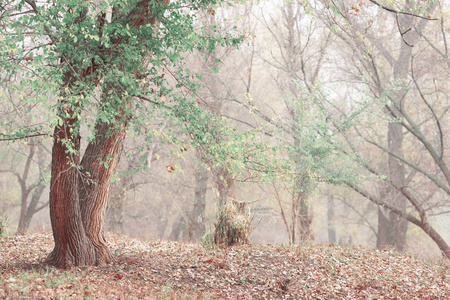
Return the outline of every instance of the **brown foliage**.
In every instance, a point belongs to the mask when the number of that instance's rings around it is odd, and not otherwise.
[[[448,264],[425,262],[408,255],[400,255],[394,251],[332,245],[279,246],[263,245],[249,245],[208,250],[197,244],[157,241],[139,240],[117,235],[109,235],[112,250],[118,257],[117,263],[101,267],[75,267],[69,270],[56,269],[41,263],[52,246],[51,233],[12,237],[0,240],[0,299],[60,299],[64,298],[81,299],[288,299],[450,299],[450,273]]]

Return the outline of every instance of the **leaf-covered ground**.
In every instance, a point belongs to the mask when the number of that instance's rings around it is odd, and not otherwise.
[[[226,249],[206,249],[198,244],[140,240],[116,235],[109,235],[108,239],[119,259],[118,263],[103,267],[80,267],[69,270],[61,270],[46,266],[42,262],[53,246],[51,233],[5,238],[0,238],[0,299],[60,299],[64,298],[81,299],[450,299],[450,272],[448,263],[434,263],[422,261],[410,256],[401,255],[391,251],[382,251],[357,247],[350,247],[331,245],[313,245],[298,247],[259,245],[234,247]]]

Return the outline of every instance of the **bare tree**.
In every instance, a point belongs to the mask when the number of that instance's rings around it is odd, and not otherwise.
[[[361,3],[357,8],[344,1],[338,3],[334,1],[333,12],[317,3],[316,8],[327,18],[323,19],[345,46],[343,54],[352,58],[353,63],[342,68],[348,79],[354,82],[371,93],[372,100],[353,105],[352,109],[340,109],[333,103],[325,101],[329,109],[326,116],[332,119],[336,131],[343,133],[348,147],[344,152],[353,158],[370,173],[380,180],[376,186],[367,183],[363,186],[352,182],[347,182],[348,186],[379,205],[378,247],[389,245],[400,249],[404,249],[406,236],[406,220],[418,226],[435,241],[445,256],[450,257],[450,247],[434,228],[429,218],[449,204],[436,202],[440,193],[448,194],[450,185],[448,169],[444,153],[446,146],[444,129],[447,122],[448,107],[437,100],[442,93],[441,88],[448,79],[448,67],[432,63],[432,54],[420,36],[424,36],[427,27],[437,28],[440,24],[432,20],[414,15],[414,3],[406,1],[403,6],[405,13],[398,13],[383,9],[375,12]],[[379,154],[380,165],[366,159],[368,151]],[[396,33],[400,37],[394,42],[383,35],[385,31]],[[437,4],[430,3],[426,8],[429,14],[434,14]],[[419,68],[417,61],[420,57],[427,62],[427,68]],[[367,120],[362,120],[361,112],[368,112]],[[387,123],[387,129],[383,129],[378,121]],[[431,190],[421,188],[427,184],[433,186]],[[417,213],[419,218],[410,213],[411,208]],[[353,129],[352,136],[348,130],[349,126]],[[383,22],[384,17],[393,22]],[[435,193],[436,187],[441,192]]]
[[[22,172],[16,169],[23,164],[18,163],[19,157],[15,157],[9,167],[0,169],[0,173],[9,173],[15,176],[20,187],[20,211],[17,232],[19,234],[23,234],[27,231],[33,216],[38,212],[48,206],[48,201],[39,205],[40,200],[44,190],[47,186],[45,179],[46,174],[49,168],[45,162],[45,151],[42,144],[30,142],[31,143],[24,147],[24,151],[28,150],[28,153],[25,153],[25,161]],[[37,173],[37,175],[31,173]]]

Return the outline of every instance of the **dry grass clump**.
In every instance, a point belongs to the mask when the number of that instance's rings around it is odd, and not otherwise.
[[[251,234],[253,230],[252,222],[252,218],[247,207],[247,203],[234,200],[229,200],[220,211],[218,216],[218,220],[215,226],[214,237],[214,242],[216,245],[227,246],[249,244]]]

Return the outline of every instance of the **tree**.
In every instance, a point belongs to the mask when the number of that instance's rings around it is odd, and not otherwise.
[[[343,67],[344,72],[354,83],[347,94],[355,103],[349,107],[344,108],[322,94],[317,101],[323,105],[326,118],[330,119],[335,131],[341,133],[346,146],[340,150],[350,157],[368,172],[364,176],[373,181],[357,182],[343,181],[350,187],[379,206],[378,246],[391,245],[403,250],[406,234],[406,220],[420,227],[438,246],[446,257],[450,257],[450,248],[433,226],[430,217],[434,214],[440,214],[446,205],[440,201],[440,193],[448,194],[448,170],[443,154],[446,147],[443,137],[442,124],[446,123],[447,109],[431,98],[440,94],[439,88],[431,82],[439,82],[438,86],[445,82],[449,76],[436,76],[432,74],[449,73],[445,65],[432,64],[428,57],[432,54],[419,37],[425,34],[425,28],[438,25],[432,15],[438,15],[436,3],[428,3],[422,6],[411,1],[396,1],[403,10],[399,10],[377,3],[381,9],[375,12],[365,4],[361,2],[356,6],[348,2],[328,1],[328,8],[317,1],[314,5],[316,14],[321,16],[329,27],[343,43],[340,49],[353,58],[354,63]],[[387,30],[394,30],[399,37],[394,43],[387,39],[380,27],[386,25]],[[428,69],[417,67],[418,57],[428,62]],[[436,37],[437,44],[446,46],[446,38]],[[433,185],[433,191],[422,188],[427,185]],[[383,23],[384,18],[390,18],[394,22]],[[363,101],[357,100],[353,95],[362,96]],[[377,181],[378,190],[373,188],[373,182]],[[382,121],[387,124],[387,128],[381,128]],[[417,72],[422,74],[421,82],[418,79]],[[430,73],[430,68],[436,69],[435,73]],[[421,99],[422,103],[418,103],[416,99]],[[376,28],[371,27],[376,22]],[[434,138],[436,131],[438,138]],[[437,194],[435,188],[440,190]]]
[[[103,265],[116,260],[106,245],[103,233],[103,216],[106,208],[110,182],[116,168],[126,132],[131,122],[141,125],[133,128],[138,132],[150,124],[149,112],[156,108],[162,108],[163,113],[190,134],[194,141],[210,133],[199,130],[202,125],[201,113],[194,103],[187,102],[185,95],[194,92],[196,86],[188,70],[183,66],[181,53],[197,48],[203,51],[213,51],[216,44],[237,44],[241,37],[204,35],[198,30],[194,30],[196,11],[206,10],[218,2],[212,1],[197,2],[139,1],[81,2],[59,1],[37,3],[32,0],[6,2],[6,12],[1,19],[8,25],[3,28],[6,37],[0,57],[6,74],[22,73],[25,79],[18,83],[27,89],[45,89],[46,93],[55,95],[57,103],[52,106],[54,124],[50,192],[50,211],[55,247],[46,260],[49,264],[64,268],[76,265]],[[81,157],[81,125],[95,119],[88,145]],[[4,139],[19,138],[40,134],[37,128],[26,128],[7,135]],[[31,42],[23,31],[33,28]],[[86,111],[95,111],[97,116],[85,115]],[[100,98],[96,100],[95,93],[98,89]]]
[[[219,217],[227,202],[236,197],[236,187],[235,180],[239,172],[233,172],[229,154],[224,153],[222,156],[217,156],[211,159],[211,156],[205,155],[207,151],[206,147],[200,146],[196,148],[196,157],[198,161],[195,173],[196,184],[194,194],[194,204],[192,212],[187,221],[188,225],[188,235],[194,240],[202,237],[205,232],[206,227],[204,222],[205,216],[207,183],[209,172],[218,196],[217,203]],[[199,102],[202,107],[216,116],[220,118],[230,108],[229,101],[223,97],[226,92],[221,83],[221,77],[227,77],[227,74],[217,72],[227,63],[234,48],[230,46],[218,47],[214,53],[210,54],[199,53],[194,59],[192,65],[194,65],[202,77],[203,88],[198,91]],[[208,34],[212,34],[214,30],[218,30],[225,32],[229,32],[231,27],[236,26],[236,22],[229,21],[231,15],[235,16],[240,15],[239,10],[243,10],[243,19],[247,19],[253,5],[247,4],[238,8],[234,8],[218,11],[210,10],[203,13],[200,21],[205,30]],[[228,131],[214,138],[222,140],[226,143],[230,143],[233,140]],[[221,232],[219,228],[223,225],[219,222],[217,222],[215,232]]]
[[[16,179],[20,189],[20,199],[19,203],[20,207],[19,220],[17,230],[17,234],[24,234],[27,230],[34,215],[41,210],[48,206],[48,202],[38,204],[44,191],[48,185],[46,179],[49,169],[45,162],[46,154],[45,147],[39,143],[40,142],[30,141],[25,141],[24,145],[20,145],[12,149],[13,151],[5,151],[5,156],[2,163],[3,167],[0,167],[0,173],[11,174]],[[23,157],[25,157],[25,161],[23,163]],[[7,152],[15,153],[12,154]]]
[[[24,169],[22,176],[16,172],[13,173],[18,179],[21,189],[21,207],[17,233],[22,234],[27,231],[33,216],[42,209],[48,206],[48,202],[38,205],[45,188],[47,187],[45,180],[45,174],[47,170],[45,170],[44,151],[42,145],[31,144],[29,147],[29,153],[28,153]],[[32,184],[27,186],[27,182],[30,170],[30,166],[37,151],[38,161],[43,168],[40,172],[37,180]],[[31,198],[28,203],[28,198],[31,193]]]

